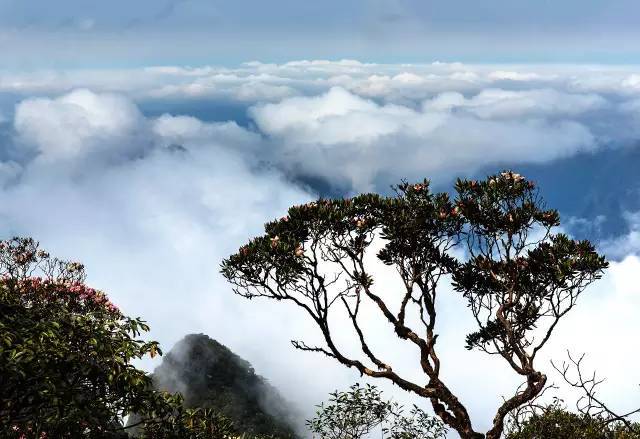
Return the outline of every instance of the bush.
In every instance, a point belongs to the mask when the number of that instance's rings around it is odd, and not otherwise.
[[[551,406],[539,413],[535,413],[506,436],[507,439],[632,439],[640,439],[640,425],[633,425],[629,428],[621,422],[612,422],[598,416],[592,416],[585,414],[574,413],[557,406]]]
[[[146,413],[163,416],[172,411],[171,399],[150,389],[150,378],[145,372],[133,366],[132,361],[147,355],[161,354],[157,342],[146,342],[138,338],[148,327],[142,320],[127,317],[101,292],[86,285],[84,268],[81,264],[52,258],[31,239],[14,238],[0,243],[0,389],[0,429],[17,437],[115,437],[123,435],[122,417],[131,412]]]

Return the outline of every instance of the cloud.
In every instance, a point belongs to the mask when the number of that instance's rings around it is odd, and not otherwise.
[[[588,128],[577,122],[556,117],[561,112],[575,113],[597,107],[603,101],[589,97],[575,97],[573,104],[558,104],[563,98],[552,93],[540,92],[524,94],[510,92],[490,91],[467,100],[461,94],[445,94],[423,103],[421,110],[393,104],[381,105],[373,101],[364,99],[341,88],[335,87],[321,96],[288,98],[274,104],[262,104],[251,109],[251,114],[259,130],[273,139],[274,147],[283,150],[281,155],[274,154],[272,159],[291,171],[296,170],[332,181],[343,182],[360,191],[387,185],[402,178],[419,178],[423,175],[447,179],[452,173],[469,172],[489,164],[505,161],[528,162],[542,162],[597,148],[597,142]],[[465,112],[453,111],[459,108],[470,109]],[[519,118],[511,115],[519,112]]]
[[[238,100],[245,101],[272,101],[295,95],[296,91],[291,87],[283,85],[274,85],[257,82],[249,82],[241,85],[236,89],[234,95]]]
[[[603,97],[593,94],[572,94],[564,93],[551,89],[538,89],[517,91],[489,88],[467,99],[462,94],[454,92],[440,94],[431,101],[425,102],[425,109],[457,111],[466,111],[482,119],[520,119],[530,117],[562,118],[579,116],[584,113],[600,110],[607,107],[607,101]]]
[[[166,142],[176,143],[181,145],[185,144],[189,146],[196,144],[200,145],[210,143],[215,141],[225,145],[230,145],[231,148],[239,149],[239,144],[244,148],[249,148],[260,145],[260,137],[255,133],[249,131],[239,126],[235,122],[231,121],[214,123],[207,123],[191,116],[173,116],[168,114],[164,114],[156,119],[151,124],[153,132]]]
[[[307,97],[296,97],[273,104],[265,104],[251,108],[251,115],[263,133],[284,138],[288,141],[296,143],[330,145],[344,143],[357,143],[368,144],[379,138],[401,130],[414,132],[418,134],[428,132],[439,123],[437,114],[431,122],[421,117],[420,113],[405,107],[392,105],[380,106],[373,102],[361,98],[337,86],[321,96]]]
[[[96,93],[122,93],[144,106],[150,103],[152,108],[170,108],[178,103],[182,112],[192,102],[253,108],[243,123],[259,134],[250,150],[252,158],[277,167],[296,179],[318,179],[335,188],[356,190],[385,189],[402,178],[417,178],[428,174],[436,179],[448,178],[452,173],[470,172],[497,163],[541,163],[614,144],[632,144],[638,133],[638,104],[640,92],[633,88],[636,73],[629,67],[513,65],[509,66],[469,65],[458,63],[406,64],[370,64],[348,59],[340,61],[306,60],[275,64],[251,62],[235,67],[214,67],[161,66],[126,70],[12,73],[0,75],[0,90],[22,94],[71,91],[76,86],[88,87]],[[206,116],[223,121],[228,116],[211,112]]]
[[[611,258],[623,258],[628,255],[640,256],[640,212],[625,212],[624,215],[629,229],[628,233],[616,237],[610,238],[602,242],[601,246],[604,252]]]
[[[274,165],[295,178],[309,177],[321,180],[336,188],[358,190],[383,189],[403,178],[418,178],[428,174],[436,179],[448,178],[451,173],[471,172],[497,162],[543,163],[614,143],[631,143],[638,131],[637,100],[628,85],[635,73],[624,67],[578,69],[574,66],[482,66],[457,63],[407,64],[368,64],[357,61],[302,60],[278,64],[250,62],[234,68],[164,66],[110,72],[34,73],[0,78],[0,89],[28,92],[47,90],[48,83],[58,91],[80,84],[102,93],[122,92],[141,103],[152,102],[154,108],[170,107],[172,102],[230,102],[250,108],[248,123],[257,131],[249,158]]]
[[[123,92],[135,99],[160,98],[226,97],[243,101],[264,99],[275,100],[294,95],[316,95],[338,85],[357,95],[399,104],[416,103],[444,92],[457,92],[469,97],[488,89],[502,89],[509,91],[552,90],[561,94],[600,95],[606,99],[611,97],[625,99],[640,95],[637,70],[632,67],[618,66],[553,65],[481,65],[437,62],[428,64],[378,64],[346,59],[337,61],[321,60],[292,61],[280,64],[249,62],[234,67],[224,66],[194,66],[169,65],[123,69],[104,69],[32,70],[28,71],[4,70],[0,75],[0,91],[25,94],[60,93],[83,87],[98,91]],[[259,92],[246,94],[247,89],[257,88]]]
[[[83,88],[55,99],[37,98],[24,100],[16,107],[14,126],[17,136],[23,144],[36,150],[39,160],[51,162],[63,160],[71,160],[83,157],[98,155],[115,159],[124,155],[130,157],[139,153],[144,149],[148,132],[143,116],[131,101],[119,95],[109,94],[96,94]]]

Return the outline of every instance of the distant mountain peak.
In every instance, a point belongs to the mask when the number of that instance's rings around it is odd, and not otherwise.
[[[255,434],[271,434],[281,437],[293,437],[294,414],[292,408],[273,386],[263,377],[256,374],[250,363],[234,353],[224,345],[204,334],[189,334],[177,343],[164,357],[161,365],[156,368],[153,374],[154,386],[162,390],[182,393],[186,407],[208,407],[216,409],[231,419],[240,431]]]

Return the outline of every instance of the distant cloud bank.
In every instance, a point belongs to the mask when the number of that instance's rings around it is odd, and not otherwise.
[[[47,121],[38,121],[39,129],[28,126],[29,113],[48,113],[50,128],[59,131],[47,136],[53,145],[45,155],[62,154],[75,140],[59,141],[56,136],[71,131],[64,126],[74,119],[73,107],[82,108],[92,98],[87,89],[95,93],[109,93],[110,104],[124,107],[112,110],[114,119],[100,129],[102,138],[109,137],[118,144],[108,148],[109,154],[132,153],[131,148],[146,148],[143,139],[117,139],[118,135],[132,136],[134,132],[108,134],[110,129],[142,129],[133,102],[125,103],[123,95],[142,106],[151,103],[158,109],[180,101],[185,109],[192,103],[212,101],[224,102],[246,108],[249,125],[233,134],[243,138],[241,147],[227,136],[229,149],[248,149],[252,159],[270,163],[293,178],[308,177],[321,179],[343,190],[365,190],[385,188],[399,178],[418,178],[425,174],[437,179],[456,173],[468,173],[490,164],[505,162],[542,163],[586,151],[634,143],[640,134],[640,75],[634,67],[526,65],[472,65],[436,62],[427,65],[362,63],[354,60],[328,61],[319,60],[269,64],[251,61],[236,68],[163,66],[126,70],[79,70],[0,74],[0,92],[28,98],[18,106],[14,125],[21,136],[32,139]],[[183,124],[182,138],[189,142],[194,136],[203,142],[211,128],[206,121],[193,121],[190,127]],[[84,145],[86,127],[75,126],[73,137]],[[53,96],[51,101],[31,99],[33,95]],[[64,119],[53,115],[66,107]],[[117,128],[126,122],[132,126]]]

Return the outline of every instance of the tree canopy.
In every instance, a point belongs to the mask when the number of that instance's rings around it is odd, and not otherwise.
[[[557,211],[546,208],[534,183],[509,170],[481,180],[457,180],[454,199],[445,193],[433,193],[427,180],[414,184],[403,183],[396,187],[395,197],[367,194],[341,199],[326,199],[290,208],[286,216],[266,224],[265,234],[252,240],[222,263],[222,273],[234,286],[235,292],[247,298],[262,297],[294,303],[313,320],[322,335],[323,345],[309,345],[301,340],[292,341],[296,348],[325,355],[370,377],[390,380],[399,387],[429,400],[437,415],[464,438],[498,438],[503,433],[505,419],[509,412],[535,398],[544,388],[547,378],[534,362],[561,319],[571,310],[586,287],[600,277],[607,264],[588,241],[577,241],[553,230],[560,224]],[[436,299],[440,284],[447,275],[452,279],[454,290],[467,301],[471,315],[477,323],[477,330],[467,335],[466,347],[502,357],[516,374],[523,379],[524,385],[498,407],[490,430],[484,434],[475,430],[466,408],[441,377],[441,362],[437,352]],[[373,304],[380,316],[400,339],[419,348],[416,363],[424,374],[424,380],[412,380],[402,375],[371,346],[370,339],[362,328],[360,312],[363,302]],[[374,248],[373,242],[381,242],[376,258],[397,271],[402,287],[397,291],[380,291],[364,256]],[[360,349],[360,355],[345,352],[337,343],[330,320],[344,311]]]

